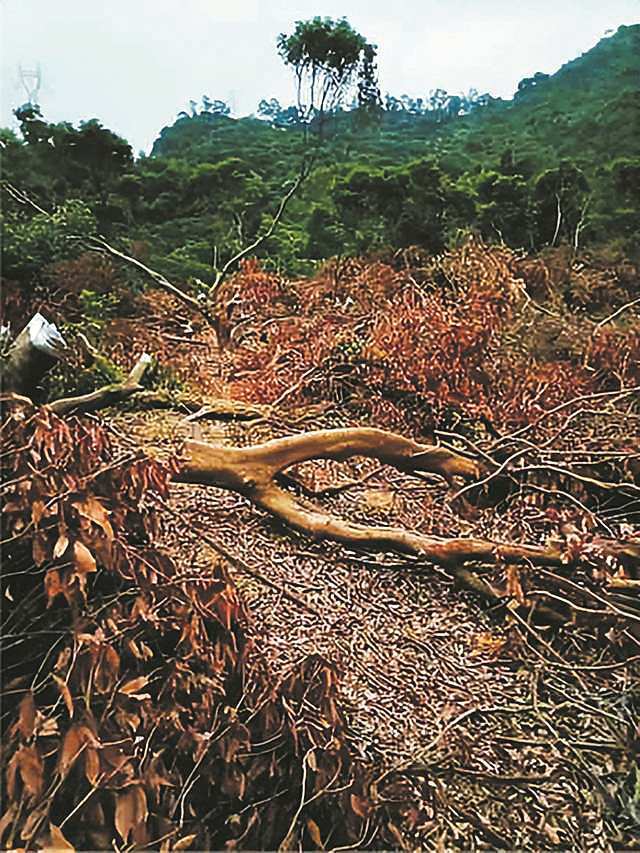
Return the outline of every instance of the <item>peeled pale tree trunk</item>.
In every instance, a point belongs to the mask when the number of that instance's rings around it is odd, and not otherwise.
[[[313,537],[332,540],[353,547],[411,555],[442,566],[450,566],[467,561],[516,563],[521,562],[560,564],[562,555],[558,550],[525,545],[503,544],[487,540],[467,537],[445,538],[432,537],[399,528],[354,524],[302,503],[277,484],[277,477],[292,465],[313,459],[329,459],[341,461],[354,456],[374,458],[405,473],[424,472],[439,474],[451,485],[457,476],[467,480],[477,479],[483,471],[479,463],[443,447],[421,444],[399,435],[372,428],[348,428],[317,431],[274,440],[252,447],[220,447],[194,441],[185,443],[188,459],[174,480],[204,484],[230,489],[245,496],[254,504],[279,518],[288,526]]]
[[[354,456],[374,458],[407,474],[433,473],[441,476],[452,486],[459,478],[473,483],[488,475],[499,473],[499,465],[493,471],[482,463],[443,447],[418,443],[399,435],[372,428],[347,428],[311,432],[277,439],[252,447],[217,446],[195,441],[186,441],[186,459],[174,479],[179,482],[203,484],[229,489],[246,497],[256,506],[278,518],[288,527],[313,538],[334,541],[355,549],[407,555],[434,566],[439,566],[459,583],[493,604],[502,603],[513,595],[517,604],[526,604],[531,618],[534,604],[526,602],[519,583],[517,565],[540,566],[543,573],[577,558],[568,556],[564,540],[551,540],[542,546],[501,542],[474,537],[434,537],[397,527],[356,524],[325,512],[313,502],[299,500],[278,483],[289,466],[315,459],[345,460]],[[599,540],[595,546],[600,556],[640,567],[640,539],[631,538],[623,540]],[[508,566],[506,594],[466,567],[466,563]],[[606,592],[595,597],[608,610],[583,612],[598,625],[612,624],[620,617],[638,620],[638,616],[609,605]],[[537,617],[547,622],[564,623],[575,618],[576,611],[565,614],[539,601],[535,606]],[[562,577],[556,577],[554,583],[562,582]]]
[[[186,441],[186,459],[174,479],[178,482],[205,484],[228,489],[247,497],[253,504],[278,518],[289,527],[314,538],[335,541],[354,548],[408,555],[442,567],[463,579],[465,562],[559,566],[567,556],[555,543],[542,546],[500,542],[473,537],[433,537],[396,527],[356,524],[327,513],[311,502],[302,502],[278,483],[285,471],[293,465],[314,459],[344,460],[356,456],[374,458],[405,473],[433,473],[441,476],[452,486],[457,477],[471,483],[493,472],[487,465],[444,447],[422,444],[396,434],[373,428],[348,428],[316,431],[277,439],[252,447],[217,446],[195,441]],[[57,358],[64,357],[66,345],[55,327],[37,314],[2,356],[1,371],[3,391],[28,396]],[[88,394],[54,401],[47,406],[59,415],[92,410],[113,404],[141,390],[140,381],[153,359],[143,353],[126,379]],[[640,563],[640,543],[634,540],[602,542],[602,549],[613,556],[623,556],[636,565]],[[473,587],[490,598],[496,596],[488,585],[476,578]]]

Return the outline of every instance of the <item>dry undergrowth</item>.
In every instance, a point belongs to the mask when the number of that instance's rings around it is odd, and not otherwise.
[[[31,849],[65,846],[182,849],[191,847],[468,850],[497,848],[607,850],[638,846],[640,799],[639,741],[640,610],[632,565],[603,553],[602,536],[632,542],[637,528],[640,424],[633,390],[640,376],[639,338],[632,324],[615,329],[533,310],[524,295],[543,301],[556,285],[552,263],[520,264],[509,250],[472,244],[419,270],[356,262],[329,267],[313,283],[290,285],[250,264],[234,282],[228,314],[233,347],[222,358],[214,352],[212,332],[162,294],[145,295],[138,300],[145,319],[116,320],[106,329],[106,353],[126,370],[139,349],[154,352],[202,403],[210,395],[262,403],[248,424],[164,411],[110,413],[106,421],[113,449],[95,482],[66,483],[64,466],[13,447],[33,490],[50,489],[34,510],[31,491],[18,489],[8,512],[16,575],[3,577],[5,654],[4,755],[8,768],[2,842]],[[438,478],[407,476],[369,460],[318,461],[295,467],[296,489],[322,493],[324,506],[356,522],[397,525],[431,535],[467,535],[514,542],[559,541],[569,560],[560,570],[488,568],[480,578],[495,593],[490,606],[429,564],[354,551],[296,536],[231,492],[174,483],[167,492],[165,472],[140,460],[139,450],[166,462],[184,438],[244,445],[309,428],[372,423],[508,461],[515,453],[506,488],[456,498]],[[632,295],[624,280],[582,272],[575,298],[600,292],[608,311]],[[117,561],[96,549],[108,526],[102,503],[124,501],[113,530],[120,544]],[[76,449],[57,422],[66,461]],[[91,419],[86,427],[101,449],[101,426]],[[559,330],[564,336],[559,361],[552,358]]]
[[[639,658],[619,663],[602,649],[599,629],[590,626],[556,633],[543,626],[526,626],[500,608],[492,617],[474,596],[455,588],[452,581],[430,566],[346,552],[334,544],[296,539],[237,496],[211,488],[177,484],[163,516],[175,557],[204,568],[221,559],[219,545],[235,558],[229,568],[249,608],[248,633],[263,651],[274,673],[283,678],[311,654],[335,662],[352,746],[381,781],[391,778],[411,787],[413,800],[396,814],[397,843],[423,849],[525,848],[610,849],[631,842],[637,817],[635,802]],[[430,526],[435,520],[424,517],[424,507],[433,505],[433,486],[384,468],[334,502],[334,507],[362,521]],[[144,445],[170,449],[178,438],[193,436],[193,423],[149,414],[118,417],[118,430]],[[315,483],[324,487],[368,473],[356,459],[357,469],[316,462]],[[199,423],[197,437],[205,441],[252,440],[252,430]],[[445,488],[437,487],[437,499],[445,502]]]

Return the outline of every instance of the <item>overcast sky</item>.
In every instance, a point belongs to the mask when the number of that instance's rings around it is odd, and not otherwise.
[[[77,122],[94,118],[126,138],[137,152],[149,149],[162,127],[173,122],[180,111],[203,96],[228,101],[236,117],[255,113],[260,99],[276,97],[284,107],[295,102],[293,77],[277,56],[276,42],[279,32],[291,33],[297,21],[317,16],[346,17],[353,27],[377,47],[381,92],[422,98],[438,86],[452,93],[474,89],[510,99],[520,79],[539,71],[553,73],[565,62],[589,50],[610,30],[640,21],[640,0],[379,0],[0,0],[2,35],[2,99],[0,125],[16,128],[11,110],[28,100],[19,69],[29,72],[41,67],[41,83],[37,99],[47,120]]]

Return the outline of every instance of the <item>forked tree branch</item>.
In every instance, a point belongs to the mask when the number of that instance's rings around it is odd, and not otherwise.
[[[245,247],[228,260],[221,269],[217,271],[215,280],[208,293],[208,304],[211,306],[215,304],[220,289],[230,271],[237,263],[259,247],[273,235],[285,212],[288,203],[298,190],[310,172],[312,161],[304,160],[296,179],[287,192],[282,198],[277,211],[268,229],[251,243]]]
[[[483,470],[478,463],[443,447],[420,444],[395,434],[376,429],[349,429],[325,430],[279,439],[248,448],[215,446],[193,441],[186,442],[188,459],[175,479],[179,482],[201,483],[230,489],[249,498],[254,504],[279,518],[291,528],[316,538],[324,538],[354,547],[412,555],[443,566],[454,566],[469,560],[491,564],[529,562],[538,564],[559,565],[563,554],[553,546],[543,547],[502,543],[489,540],[462,537],[444,538],[428,536],[394,527],[383,527],[355,524],[300,502],[274,482],[276,475],[293,464],[316,458],[342,460],[355,456],[375,458],[404,472],[430,472],[439,474],[451,484],[457,476],[467,480],[477,478]]]
[[[102,236],[90,238],[91,247],[95,249],[106,253],[133,266],[150,278],[163,289],[175,296],[183,302],[198,311],[204,314],[207,319],[209,319],[203,305],[195,298],[191,296],[173,284],[160,273],[148,267],[137,259],[111,246]]]

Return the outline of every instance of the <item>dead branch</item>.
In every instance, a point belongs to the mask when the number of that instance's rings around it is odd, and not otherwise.
[[[209,291],[207,303],[211,306],[215,305],[220,289],[231,269],[241,260],[254,251],[273,235],[285,212],[288,203],[298,190],[310,172],[312,161],[303,161],[298,176],[287,192],[282,198],[277,211],[268,229],[251,243],[245,247],[228,260],[221,269],[217,271],[215,280]]]
[[[209,316],[204,306],[195,298],[191,296],[173,284],[160,273],[148,267],[137,259],[118,250],[112,246],[102,237],[92,237],[90,242],[93,249],[106,253],[135,267],[149,277],[158,285],[165,290],[175,296],[183,302],[203,315],[205,319],[210,320]]]
[[[577,396],[565,401],[558,405],[545,411],[534,420],[517,430],[496,440],[489,449],[490,452],[495,452],[496,448],[516,439],[521,440],[524,435],[538,427],[543,420],[569,407],[574,404],[589,400],[603,400],[609,397],[611,404],[617,400],[640,391],[640,384],[629,388],[612,391],[598,392]]]
[[[7,181],[3,179],[2,186],[12,198],[20,204],[29,206],[34,209],[37,213],[48,216],[51,215],[28,196],[28,195],[21,190],[15,187]]]
[[[432,537],[399,528],[362,525],[349,522],[325,512],[316,506],[302,503],[275,483],[277,475],[291,465],[312,459],[331,459],[341,461],[354,456],[374,458],[405,473],[429,472],[439,474],[451,485],[456,477],[467,479],[477,478],[482,467],[475,461],[440,446],[423,445],[395,434],[376,429],[348,429],[324,430],[278,439],[248,448],[219,446],[192,441],[186,443],[188,458],[177,477],[177,481],[206,484],[229,489],[245,496],[257,506],[276,516],[290,527],[309,536],[336,541],[349,546],[371,550],[387,551],[419,557],[438,565],[451,567],[471,560],[491,564],[499,562],[517,563],[526,561],[538,564],[559,565],[562,554],[552,546],[542,547],[501,543],[483,539],[459,537],[449,538]]]
[[[625,311],[634,306],[640,303],[640,297],[626,303],[597,323],[592,333],[591,338],[593,340],[595,333],[605,325],[613,320]]]
[[[186,293],[170,282],[160,273],[148,267],[137,259],[120,251],[108,243],[103,236],[89,238],[89,244],[92,249],[106,253],[135,267],[149,277],[159,286],[202,314],[206,319],[210,320],[205,308],[198,300]],[[12,198],[21,204],[29,206],[39,214],[51,217],[52,214],[42,208],[25,193],[4,180],[2,185]]]
[[[129,397],[135,393],[141,391],[140,380],[153,362],[152,357],[144,352],[126,379],[119,383],[110,384],[85,395],[59,399],[48,404],[48,408],[61,416],[74,412],[87,412],[96,410],[113,404]]]

